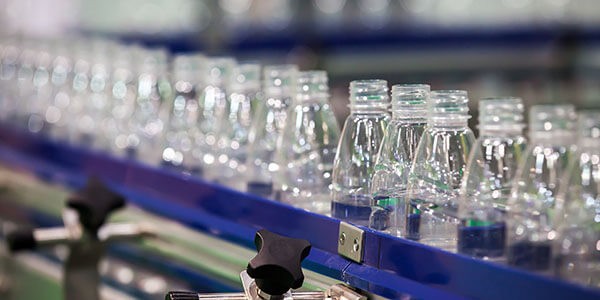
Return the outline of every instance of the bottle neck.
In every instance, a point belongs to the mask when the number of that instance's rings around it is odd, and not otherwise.
[[[523,124],[506,124],[504,125],[480,125],[479,131],[481,136],[492,137],[517,137],[523,135]]]
[[[372,114],[389,115],[388,110],[388,104],[386,103],[366,103],[368,104],[360,103],[351,103],[349,107],[350,107],[351,114]]]
[[[428,118],[428,125],[430,128],[439,129],[452,129],[450,130],[464,129],[468,128],[468,117],[466,118],[430,118],[432,117]]]

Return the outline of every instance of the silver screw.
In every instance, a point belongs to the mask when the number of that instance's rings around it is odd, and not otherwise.
[[[360,248],[360,247],[358,239],[354,239],[353,251],[356,252],[358,252]]]
[[[342,232],[339,238],[339,243],[342,245],[344,245],[346,238],[346,234]]]

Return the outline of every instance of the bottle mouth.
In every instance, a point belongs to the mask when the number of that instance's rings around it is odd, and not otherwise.
[[[577,122],[578,134],[578,138],[583,140],[584,139],[589,142],[596,141],[596,143],[600,143],[600,110],[580,111]]]
[[[233,70],[236,65],[235,59],[228,57],[212,57],[207,60],[205,72],[206,72],[207,83],[213,85],[220,85],[228,83],[230,77]]]
[[[512,132],[517,131],[522,131],[524,127],[524,107],[521,98],[513,97],[497,97],[493,98],[484,98],[479,101],[479,129],[483,131],[508,131]]]
[[[399,84],[392,86],[392,113],[394,117],[405,119],[419,119],[426,118],[427,114],[427,103],[430,95],[430,86],[426,84]]]
[[[172,71],[175,81],[183,81],[192,83],[196,83],[200,82],[203,75],[202,69],[204,68],[206,58],[201,54],[182,54],[176,56],[173,60]]]
[[[297,99],[302,100],[319,99],[328,98],[329,96],[328,79],[326,71],[316,70],[312,70],[310,71],[304,71],[298,73],[297,89]]]
[[[260,89],[260,76],[261,68],[260,64],[252,63],[243,63],[234,67],[232,74],[232,79],[230,80],[232,89],[236,90],[251,89]]]
[[[471,116],[469,115],[468,98],[467,92],[463,90],[440,90],[431,92],[428,104],[428,117],[429,121],[432,125],[441,124],[452,124],[457,123],[464,124]]]
[[[269,95],[281,96],[282,95],[288,96],[295,94],[298,74],[298,67],[295,65],[288,64],[286,65],[277,65],[265,66],[264,71],[263,92]]]
[[[372,80],[357,80],[350,82],[349,90],[350,92],[350,107],[353,109],[363,109],[388,110],[390,97],[389,99],[387,81],[378,79],[374,79]]]
[[[530,135],[543,136],[545,132],[551,132],[560,135],[565,132],[574,135],[577,116],[573,105],[535,105],[531,107],[530,114]]]

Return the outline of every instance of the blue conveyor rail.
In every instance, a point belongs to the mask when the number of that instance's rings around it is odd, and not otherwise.
[[[600,290],[583,287],[558,280],[452,253],[388,235],[365,228],[364,262],[360,264],[342,258],[337,253],[338,220],[298,209],[284,204],[228,189],[192,176],[166,169],[145,165],[138,162],[83,148],[53,141],[4,126],[0,126],[0,163],[15,169],[23,169],[38,176],[42,180],[63,185],[70,188],[80,188],[89,176],[97,176],[128,197],[129,201],[148,211],[179,222],[195,229],[253,249],[254,232],[261,227],[283,235],[310,240],[314,248],[302,266],[311,270],[344,281],[356,287],[385,297],[396,298],[406,295],[426,299],[600,299]]]

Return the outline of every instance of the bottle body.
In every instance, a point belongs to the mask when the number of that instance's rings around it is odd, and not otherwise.
[[[526,151],[525,157],[519,166],[509,202],[510,209],[507,218],[507,263],[514,266],[544,273],[549,273],[551,269],[552,251],[552,242],[556,237],[556,222],[557,218],[556,199],[560,182],[573,158],[575,138],[575,111],[572,105],[538,105],[532,107],[530,111],[530,132],[531,144]]]
[[[375,170],[375,165],[381,144],[389,118],[388,114],[384,112],[376,112],[372,113],[352,113],[345,121],[335,159],[333,169],[332,205],[331,212],[333,217],[360,225],[368,226],[371,213],[372,198],[371,193],[371,179]]]
[[[280,201],[311,211],[324,214],[328,213],[330,208],[331,179],[332,177],[333,163],[337,147],[340,132],[333,113],[326,102],[317,100],[313,101],[308,100],[296,104],[288,111],[287,122],[282,135],[279,139],[275,159],[279,168],[276,178],[276,182],[279,190],[277,195]]]
[[[506,217],[508,201],[518,165],[524,154],[526,146],[526,139],[518,134],[505,136],[493,135],[483,135],[478,138],[470,155],[461,192],[461,201],[459,207],[460,224],[458,229],[457,244],[457,251],[469,255],[482,258],[499,260],[504,254],[506,239]]]
[[[573,151],[571,145],[555,145],[547,143],[538,143],[529,147],[513,187],[510,205],[511,209],[508,221],[509,230],[508,234],[507,259],[508,264],[536,271],[548,272],[551,265],[551,242],[555,233],[555,213],[556,195],[560,180],[573,156]]]
[[[244,63],[236,66],[233,70],[228,91],[228,102],[225,108],[224,116],[219,120],[217,141],[216,146],[219,154],[211,171],[210,177],[215,181],[233,188],[237,190],[243,191],[245,187],[243,183],[247,159],[248,143],[248,138],[253,116],[258,104],[261,100],[262,94],[260,91],[260,77],[261,65],[250,63]]]
[[[408,177],[417,148],[418,144],[426,126],[425,118],[410,121],[398,119],[392,119],[386,129],[372,179],[371,193],[373,197],[373,205],[369,222],[369,227],[378,230],[382,230],[395,235],[402,236],[406,229],[403,220],[405,213],[405,205]]]
[[[253,120],[249,134],[249,142],[246,175],[246,190],[251,193],[265,197],[273,198],[273,179],[274,173],[278,170],[278,166],[274,161],[274,156],[276,149],[278,140],[282,134],[285,126],[287,115],[287,109],[291,101],[291,96],[282,98],[275,96],[269,97],[267,96],[264,104],[259,106]]]
[[[600,144],[600,111],[587,111],[580,115],[578,124],[579,132],[576,155],[568,168],[568,172],[562,181],[557,198],[557,237],[554,243],[554,274],[563,279],[580,284],[600,288]]]
[[[294,65],[265,66],[264,71],[263,89],[264,97],[260,102],[253,117],[248,137],[248,152],[244,180],[247,192],[267,198],[274,198],[274,177],[280,168],[275,160],[275,154],[277,143],[281,136],[286,125],[287,113],[295,98],[298,74],[298,68]]]
[[[409,177],[407,202],[406,207],[406,230],[405,237],[410,239],[417,240],[423,243],[450,251],[454,251],[456,247],[456,232],[459,224],[458,209],[459,192],[466,167],[469,153],[475,142],[474,134],[468,127],[444,128],[430,126],[425,131],[418,146]]]
[[[257,90],[251,89],[252,90],[234,92],[229,95],[229,103],[230,107],[226,117],[221,120],[219,139],[217,145],[220,150],[220,155],[217,159],[217,165],[214,167],[218,170],[215,176],[215,181],[238,190],[242,191],[246,188],[243,184],[248,152],[248,138],[254,112],[261,95]]]

